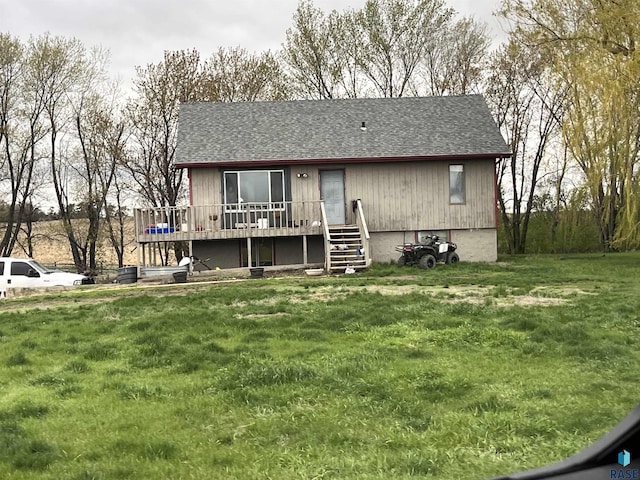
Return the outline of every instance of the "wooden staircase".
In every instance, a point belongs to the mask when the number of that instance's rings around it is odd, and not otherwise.
[[[327,272],[339,272],[344,273],[347,268],[351,267],[356,270],[364,269],[368,267],[367,258],[363,251],[364,245],[358,225],[328,225],[329,233],[328,244],[330,253],[328,257],[329,263],[327,267]]]

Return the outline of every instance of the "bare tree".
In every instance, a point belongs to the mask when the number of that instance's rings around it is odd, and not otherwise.
[[[42,122],[46,125],[48,145],[46,149],[52,183],[64,232],[68,240],[74,263],[78,271],[95,271],[96,247],[102,203],[95,189],[95,175],[85,146],[82,125],[85,108],[95,94],[94,87],[103,79],[106,54],[98,49],[89,53],[78,40],[46,35],[31,40],[28,76],[32,91],[43,103]],[[83,205],[85,220],[89,223],[84,229],[73,219],[77,216],[74,208],[77,204]]]
[[[149,206],[155,207],[176,205],[186,197],[183,181],[183,170],[174,168],[174,160],[177,141],[179,106],[181,102],[195,101],[206,98],[207,93],[203,91],[202,72],[199,53],[193,49],[185,51],[165,52],[163,61],[157,64],[150,64],[145,68],[138,67],[135,85],[137,97],[130,102],[126,113],[131,129],[131,147],[125,161],[121,163],[134,183],[140,199]],[[170,251],[166,244],[162,261],[168,262]],[[181,259],[183,248],[176,248],[176,256]]]
[[[9,200],[6,227],[0,239],[0,256],[7,256],[11,254],[17,241],[36,186],[34,177],[38,172],[38,164],[42,158],[37,146],[46,133],[46,128],[42,125],[41,118],[45,105],[41,92],[32,83],[30,74],[36,66],[32,57],[32,46],[26,47],[18,40],[11,37],[7,34],[0,34],[0,187],[6,188]]]
[[[363,9],[357,13],[358,22],[364,32],[365,44],[359,56],[359,66],[374,85],[379,95],[385,97],[401,97],[409,90],[416,70],[422,61],[427,51],[434,49],[436,40],[444,34],[446,26],[453,14],[453,10],[445,8],[443,0],[368,0]]]
[[[200,81],[198,100],[231,102],[236,101],[279,100],[288,98],[288,84],[281,67],[274,55],[267,51],[260,54],[251,54],[239,47],[233,48],[219,48],[203,66]]]
[[[122,266],[124,240],[122,210],[120,205],[114,208],[110,203],[111,193],[115,189],[116,199],[120,198],[117,178],[125,149],[125,125],[123,120],[119,120],[114,116],[117,111],[113,102],[109,102],[100,94],[94,93],[84,98],[78,107],[75,124],[77,140],[79,145],[77,159],[72,165],[77,182],[76,197],[83,207],[86,224],[86,232],[85,236],[74,235],[79,240],[77,247],[82,254],[86,266],[91,272],[95,272],[97,267],[97,251],[105,222],[110,242],[118,257],[119,266]]]
[[[293,17],[293,25],[286,33],[286,39],[282,53],[282,58],[289,68],[289,73],[299,96],[318,99],[329,99],[339,97],[340,92],[339,88],[343,78],[343,57],[334,53],[341,51],[339,47],[337,31],[339,27],[339,15],[336,11],[328,17],[323,11],[315,7],[311,0],[301,0]]]
[[[110,144],[111,154],[114,159],[119,159],[116,165],[117,171],[113,178],[106,200],[104,209],[105,223],[107,229],[109,241],[116,255],[118,267],[124,266],[124,261],[125,249],[129,244],[127,240],[132,232],[128,231],[128,225],[127,220],[129,218],[126,202],[130,188],[127,172],[121,168],[121,164],[126,161],[126,152],[121,152],[118,142],[123,139],[117,138],[113,138],[117,141]],[[103,178],[103,188],[105,187]]]
[[[566,88],[558,88],[550,79],[540,59],[517,43],[511,42],[494,54],[486,95],[498,124],[507,139],[513,153],[511,158],[500,160],[497,165],[498,185],[498,201],[503,227],[506,233],[510,253],[525,253],[527,235],[538,188],[549,147],[555,135],[558,135],[565,106]]]
[[[128,116],[132,131],[131,139],[133,143],[131,155],[123,165],[129,172],[143,201],[151,206],[174,206],[183,197],[183,170],[173,168],[177,136],[179,105],[181,101],[191,101],[201,99],[201,87],[200,54],[195,51],[187,51],[165,52],[164,60],[157,64],[151,64],[144,68],[138,68],[135,86],[137,96],[128,106]]]
[[[312,0],[302,0],[294,16],[294,26],[288,30],[282,55],[296,91],[300,96],[320,99],[346,97],[353,98],[364,95],[390,97],[425,93],[424,81],[420,81],[419,72],[426,71],[429,78],[432,93],[457,92],[468,92],[477,87],[480,75],[480,63],[488,45],[486,32],[480,23],[465,19],[452,26],[454,11],[445,7],[443,0],[368,0],[362,9],[325,13],[313,6]]]
[[[425,56],[423,70],[423,75],[428,93],[432,95],[461,95],[480,92],[483,80],[490,43],[486,25],[471,18],[462,18],[449,28],[443,30],[441,34],[435,38]]]

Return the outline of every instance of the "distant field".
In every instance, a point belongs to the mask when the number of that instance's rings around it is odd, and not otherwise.
[[[548,256],[512,258],[499,263],[440,266],[430,271],[376,264],[369,272],[348,276],[301,278],[289,277],[152,286],[100,286],[44,296],[7,299],[0,304],[0,478],[23,479],[333,479],[487,478],[565,458],[598,438],[640,402],[637,383],[640,364],[640,253],[566,258]]]
[[[34,258],[42,263],[47,265],[60,264],[73,264],[73,259],[69,245],[68,239],[66,237],[59,221],[47,221],[45,222],[35,222],[33,230]],[[125,250],[125,264],[137,264],[137,258],[133,219],[132,218],[127,227],[127,247]],[[102,242],[98,247],[98,263],[107,266],[117,266],[117,259],[105,235]],[[13,252],[13,256],[20,257],[25,257],[25,253],[17,245]],[[24,243],[24,238],[20,240]],[[83,222],[81,219],[77,222]]]

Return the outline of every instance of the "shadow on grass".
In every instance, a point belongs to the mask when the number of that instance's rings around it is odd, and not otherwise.
[[[56,446],[45,441],[34,438],[16,422],[11,420],[0,421],[0,460],[11,464],[15,468],[21,470],[44,470],[55,461],[60,458],[60,451]]]

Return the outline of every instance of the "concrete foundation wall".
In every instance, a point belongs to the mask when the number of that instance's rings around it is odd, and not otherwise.
[[[464,230],[451,230],[451,241],[455,242],[458,246],[458,251],[461,261],[482,262],[493,262],[497,261],[497,233],[496,229],[468,229]]]
[[[493,262],[497,260],[497,233],[495,229],[467,229],[463,230],[448,230],[449,240],[455,242],[458,246],[457,251],[462,261],[481,262]],[[193,254],[203,261],[211,268],[240,268],[240,253],[241,243],[247,240],[232,240],[204,241],[193,242]],[[400,255],[395,249],[396,246],[417,241],[417,232],[413,231],[397,232],[371,232],[370,251],[373,261],[387,263],[396,261]],[[303,250],[302,237],[278,237],[274,239],[275,265],[294,265],[303,263]],[[324,240],[319,236],[307,237],[308,263],[324,263]]]
[[[457,251],[462,261],[485,262],[492,262],[497,260],[497,233],[495,229],[474,229],[472,230],[449,230],[450,240],[458,245]],[[405,232],[377,232],[371,233],[370,248],[373,261],[382,263],[395,262],[401,254],[395,250],[395,246],[416,241],[416,232],[412,231]]]
[[[405,243],[411,243],[416,241],[415,236],[415,232],[409,231],[411,232],[380,232],[370,233],[371,236],[369,245],[371,257],[374,262],[381,262],[383,263],[394,262],[399,258],[400,254],[395,249],[396,246]]]

